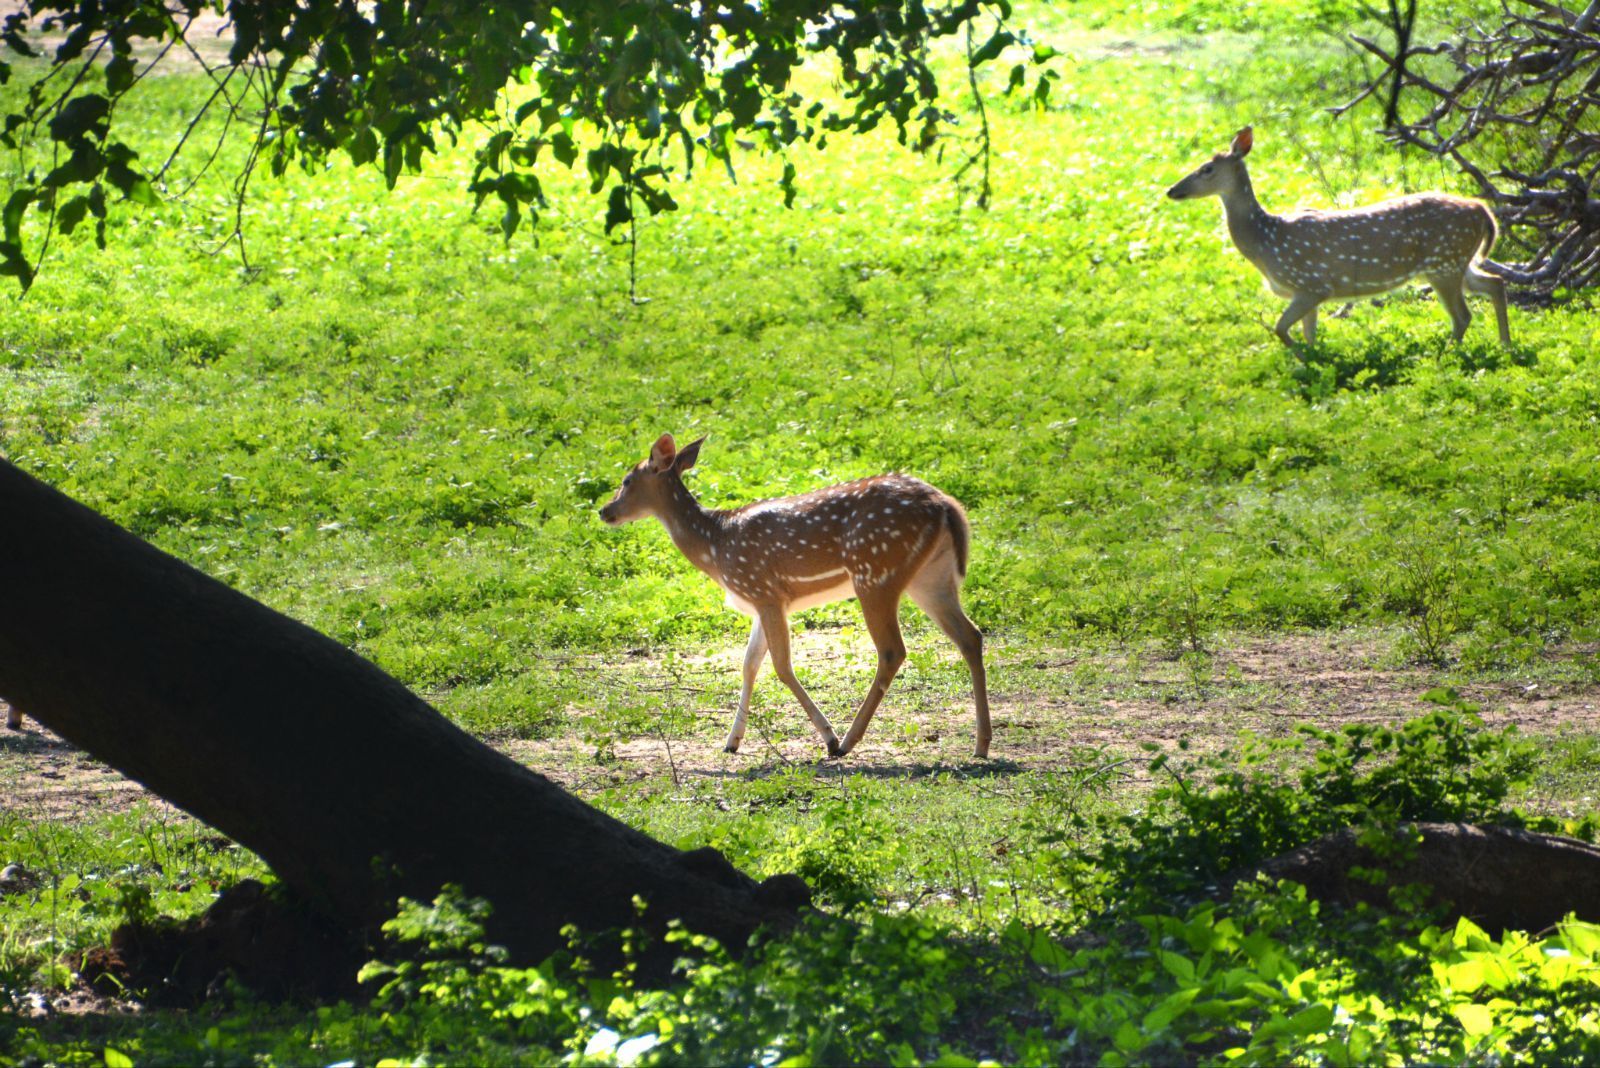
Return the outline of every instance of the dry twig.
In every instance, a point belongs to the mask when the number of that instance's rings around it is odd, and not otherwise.
[[[1582,11],[1541,0],[1504,0],[1503,13],[1496,26],[1464,25],[1453,39],[1428,47],[1409,47],[1410,24],[1397,3],[1390,3],[1388,15],[1398,48],[1355,36],[1354,42],[1381,61],[1384,68],[1354,99],[1331,111],[1342,114],[1387,85],[1390,92],[1385,133],[1392,142],[1450,159],[1473,179],[1523,257],[1520,262],[1490,264],[1500,275],[1542,300],[1561,288],[1576,289],[1600,283],[1600,201],[1595,192],[1600,173],[1600,26],[1600,0],[1591,0]]]

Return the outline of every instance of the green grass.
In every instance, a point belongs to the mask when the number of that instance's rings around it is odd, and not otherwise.
[[[1210,688],[1270,702],[1204,659],[1242,636],[1366,628],[1393,662],[1467,681],[1518,673],[1593,680],[1600,541],[1600,362],[1592,298],[1511,314],[1515,347],[1500,351],[1480,305],[1464,346],[1448,345],[1448,318],[1433,299],[1407,294],[1324,323],[1321,346],[1300,359],[1267,329],[1281,307],[1228,244],[1215,203],[1168,203],[1163,191],[1247,122],[1256,125],[1255,186],[1268,207],[1362,201],[1399,190],[1465,186],[1435,164],[1384,150],[1364,120],[1333,122],[1321,109],[1349,95],[1345,52],[1307,27],[1337,24],[1319,4],[1193,5],[1144,10],[1065,6],[1039,15],[1069,52],[1050,111],[996,101],[995,207],[980,213],[942,167],[877,136],[796,154],[803,190],[792,212],[779,206],[777,162],[751,154],[676,191],[684,210],[640,225],[637,306],[628,299],[628,250],[602,236],[603,209],[573,176],[551,175],[554,212],[507,247],[492,214],[470,215],[465,149],[386,194],[378,177],[343,166],[256,184],[248,221],[249,272],[218,246],[231,224],[218,180],[158,209],[116,211],[109,250],[60,238],[28,298],[0,301],[0,454],[203,570],[350,645],[479,734],[606,746],[635,737],[712,737],[734,693],[733,662],[694,666],[692,656],[737,649],[745,625],[651,523],[608,530],[594,512],[659,431],[711,436],[691,484],[708,504],[727,505],[894,469],[918,473],[966,502],[975,532],[967,609],[990,636],[997,692],[1168,699],[1182,710]],[[844,766],[594,788],[590,799],[668,842],[717,845],[754,874],[802,870],[834,907],[932,916],[942,929],[994,940],[1010,921],[1071,925],[1086,908],[1060,863],[1036,847],[1063,817],[1135,809],[1150,785],[1109,769],[1128,754],[1085,744],[1052,770],[989,774],[942,761],[875,778]],[[64,953],[96,943],[129,908],[194,911],[220,883],[260,869],[186,820],[140,812],[67,827],[9,809],[0,820],[1,857],[45,874],[49,887],[5,904],[0,981],[13,992],[59,978]],[[967,682],[930,627],[914,623],[913,657],[873,735],[908,730],[903,707],[960,708]],[[1593,737],[1564,734],[1531,797],[1573,819],[1592,814]],[[202,86],[180,75],[148,83],[132,114],[153,159]],[[94,1019],[59,1036],[199,1034],[190,1021]],[[805,734],[804,723],[768,675],[757,716],[780,738]],[[861,675],[812,666],[805,677],[829,710],[852,700]],[[864,647],[853,605],[810,612],[803,623]],[[688,664],[646,679],[628,665],[637,650]],[[1155,682],[1123,657],[1164,664]]]

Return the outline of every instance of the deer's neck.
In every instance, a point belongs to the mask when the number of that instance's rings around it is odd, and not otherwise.
[[[678,482],[673,486],[667,508],[657,515],[677,548],[698,568],[715,577],[720,573],[714,551],[722,530],[721,513],[703,508],[682,483]]]
[[[1270,232],[1277,220],[1263,208],[1257,199],[1247,173],[1240,182],[1225,192],[1221,197],[1231,239],[1239,250],[1249,259],[1259,262],[1262,258]]]

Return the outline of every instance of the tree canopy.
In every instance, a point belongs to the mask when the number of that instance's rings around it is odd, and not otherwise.
[[[273,172],[321,166],[337,153],[381,171],[390,186],[448,143],[471,137],[478,147],[469,189],[478,204],[497,202],[506,238],[547,204],[539,170],[552,162],[586,169],[592,192],[607,196],[606,230],[631,222],[638,205],[653,214],[676,207],[669,185],[707,157],[731,169],[736,134],[772,151],[892,123],[901,142],[922,151],[937,147],[953,122],[930,46],[943,37],[963,40],[968,71],[995,61],[1016,44],[1007,86],[1046,100],[1055,74],[1044,66],[1056,54],[1012,26],[1010,0],[778,0],[762,3],[727,0],[594,0],[559,6],[540,0],[376,0],[230,0],[28,0],[2,24],[10,62],[0,62],[0,81],[31,77],[25,93],[13,95],[0,140],[25,158],[4,211],[0,271],[29,286],[50,238],[92,219],[103,245],[108,195],[154,204],[175,161],[186,153],[208,153],[207,167],[236,124],[248,130],[249,151],[234,181],[240,206],[261,163]],[[186,55],[204,71],[213,88],[164,162],[141,159],[124,137],[118,106],[152,70]],[[836,72],[836,86],[817,94],[796,86],[795,71],[813,56],[826,59]],[[197,36],[222,16],[226,55],[209,58],[195,47]],[[216,113],[227,119],[213,144],[195,144],[203,119]],[[23,230],[30,211],[43,228],[41,247],[29,252]],[[987,158],[987,127],[966,147],[968,162]],[[785,204],[795,197],[795,167],[786,162],[781,182]]]

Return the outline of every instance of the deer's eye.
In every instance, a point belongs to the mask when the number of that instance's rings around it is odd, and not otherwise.
[[[625,477],[622,482],[623,488],[628,486],[635,480],[635,475],[631,473]]]
[[[1202,173],[1208,174],[1212,172],[1213,168],[1213,164],[1208,164],[1202,167]]]

